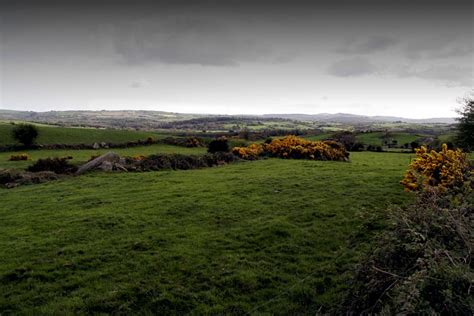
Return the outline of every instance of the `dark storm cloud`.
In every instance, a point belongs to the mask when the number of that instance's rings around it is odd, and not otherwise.
[[[5,43],[15,42],[16,47],[5,47],[6,54],[12,58],[30,54],[30,50],[39,54],[64,56],[101,54],[96,50],[106,42],[110,42],[116,54],[124,64],[139,65],[153,63],[176,64],[194,64],[218,66],[234,66],[244,62],[279,63],[290,61],[302,52],[319,51],[328,45],[328,39],[334,40],[352,32],[357,33],[356,40],[347,43],[339,50],[352,55],[365,54],[389,50],[402,43],[399,37],[388,35],[366,35],[370,32],[384,28],[401,28],[404,45],[412,30],[421,25],[448,21],[452,29],[457,32],[466,14],[467,1],[392,1],[386,0],[370,1],[366,0],[358,1],[339,0],[331,1],[200,0],[149,1],[100,0],[92,1],[64,0],[60,1],[42,0],[31,1],[21,0],[11,1],[3,0],[0,5],[4,7],[4,21],[1,26],[5,33]],[[415,44],[406,45],[406,56],[421,56],[435,54],[432,49],[420,47]],[[456,46],[442,51],[438,54],[467,54],[472,51],[469,47]],[[444,40],[435,40],[435,46]]]
[[[146,64],[152,62],[158,62],[170,64],[194,64],[220,66],[233,66],[245,61],[272,61],[276,60],[271,54],[270,44],[265,44],[264,39],[260,40],[251,34],[246,34],[232,28],[224,22],[214,18],[206,18],[180,16],[162,17],[154,19],[135,21],[117,26],[113,40],[116,51],[127,64]]]
[[[336,62],[329,66],[327,73],[334,76],[341,77],[353,77],[369,75],[373,74],[377,72],[378,68],[367,59],[362,57],[353,57],[355,58],[345,59]]]
[[[192,112],[207,111],[222,112],[223,104],[229,104],[253,112],[258,111],[254,104],[267,104],[268,112],[276,111],[275,104],[317,104],[323,95],[330,97],[323,101],[329,104],[395,104],[394,99],[378,98],[388,91],[392,91],[394,82],[407,91],[406,101],[412,93],[421,96],[431,94],[441,109],[459,89],[449,89],[426,83],[438,83],[465,88],[472,83],[472,3],[464,0],[361,0],[302,1],[298,0],[187,0],[152,1],[132,0],[34,0],[0,0],[0,57],[2,97],[0,103],[18,109],[26,104],[39,105],[50,110],[52,105],[89,104],[113,106],[137,99],[137,104],[168,106],[173,111],[181,109]],[[362,93],[342,95],[340,89],[358,91]],[[402,78],[418,78],[426,81],[406,80]],[[398,65],[408,65],[401,72]]]

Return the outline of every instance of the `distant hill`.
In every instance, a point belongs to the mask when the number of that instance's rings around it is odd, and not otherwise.
[[[304,121],[351,124],[370,123],[375,123],[379,122],[383,123],[398,122],[410,123],[427,124],[437,123],[444,124],[452,124],[456,122],[455,118],[438,118],[416,119],[412,119],[399,117],[385,116],[367,116],[343,113],[329,114],[330,113],[312,114],[265,114],[264,117],[273,118],[281,118]]]
[[[0,110],[0,120],[9,121],[26,121],[66,126],[82,126],[87,127],[131,129],[158,129],[189,128],[193,126],[199,129],[220,128],[229,129],[228,124],[237,125],[242,122],[248,125],[256,124],[261,125],[265,122],[283,120],[293,121],[292,127],[297,128],[313,126],[319,123],[325,124],[334,123],[353,125],[399,122],[421,124],[450,124],[455,123],[455,118],[440,118],[414,119],[386,116],[366,116],[342,113],[332,114],[325,113],[312,115],[304,114],[276,114],[254,115],[218,115],[177,113],[158,111],[125,110],[117,111],[56,111],[40,112],[4,110]]]

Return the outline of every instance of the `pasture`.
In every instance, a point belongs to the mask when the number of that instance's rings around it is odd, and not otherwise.
[[[311,314],[328,311],[339,303],[348,286],[347,282],[356,263],[363,257],[371,239],[384,225],[384,212],[390,205],[408,203],[412,196],[403,191],[399,182],[411,156],[406,154],[361,152],[351,154],[351,162],[343,162],[270,159],[237,163],[209,169],[136,173],[96,173],[35,185],[0,191],[0,254],[0,311],[17,314],[126,313],[148,314],[216,313],[233,314]],[[93,153],[73,154],[79,161],[88,158]],[[150,145],[146,150],[161,150]]]
[[[38,129],[39,137],[35,142],[42,145],[49,144],[91,144],[95,142],[100,142],[123,143],[131,141],[144,140],[150,136],[157,139],[166,135],[151,131],[138,131],[118,129],[75,128],[68,128],[42,124],[35,124]],[[15,126],[4,122],[0,122],[0,146],[16,144],[16,142],[11,136],[11,132],[14,127]]]

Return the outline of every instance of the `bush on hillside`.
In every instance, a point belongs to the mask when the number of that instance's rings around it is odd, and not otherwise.
[[[174,137],[167,137],[162,140],[163,143],[170,145],[192,148],[203,146],[202,141],[199,139],[195,137],[182,138]]]
[[[462,197],[443,196],[436,190],[428,189],[420,193],[415,204],[405,208],[398,208],[390,211],[391,225],[377,237],[377,246],[358,268],[341,313],[361,314],[408,315],[422,314],[427,315],[470,315],[472,311],[472,284],[473,274],[471,264],[471,256],[474,234],[474,208],[472,192]]]
[[[448,150],[445,144],[440,152],[428,151],[424,148],[417,149],[417,158],[412,163],[406,177],[402,182],[408,190],[416,190],[416,203],[404,208],[399,207],[389,210],[390,226],[378,235],[376,245],[358,268],[340,313],[362,314],[407,315],[421,314],[426,315],[471,315],[473,303],[471,289],[474,275],[472,271],[471,255],[474,244],[474,193],[472,186],[474,175],[471,167],[465,165],[465,155],[458,151]],[[418,174],[423,180],[418,180]]]
[[[342,132],[337,132],[332,135],[331,138],[332,139],[337,142],[341,144],[345,147],[346,150],[351,151],[360,151],[364,149],[364,145],[362,143],[358,142],[357,141],[355,134],[349,131],[340,131]]]
[[[134,171],[167,170],[184,170],[210,167],[230,163],[237,160],[236,156],[230,153],[218,152],[213,154],[197,155],[167,154],[159,154],[146,157],[139,157],[139,160],[134,157],[129,157],[125,158],[124,166],[127,170]]]
[[[426,147],[422,147],[416,150],[416,157],[411,163],[401,183],[407,191],[414,191],[421,190],[428,187],[441,191],[458,187],[462,187],[469,178],[472,173],[467,156],[460,149],[452,150],[448,149],[447,145],[443,143],[441,151],[437,152],[434,150],[429,151]]]
[[[264,150],[263,146],[259,144],[252,144],[246,147],[235,147],[232,149],[232,153],[238,156],[243,159],[250,160],[255,160],[259,158],[259,156],[263,154]]]
[[[458,119],[458,129],[455,140],[456,144],[463,149],[467,151],[474,151],[474,90],[471,95],[467,97],[462,100],[462,108],[457,112],[461,115]]]
[[[59,158],[56,157],[52,158],[38,159],[32,166],[28,167],[27,171],[34,172],[51,171],[57,174],[63,174],[72,173],[76,171],[77,167],[69,163],[66,158]]]
[[[10,156],[9,161],[23,161],[30,160],[31,158],[28,154],[24,153],[20,153],[22,154],[15,154]]]
[[[12,137],[19,142],[26,146],[31,146],[34,142],[35,140],[38,136],[38,130],[35,125],[27,124],[20,124],[15,126],[12,130]]]
[[[269,143],[265,143],[261,145],[253,144],[247,147],[235,147],[232,152],[241,158],[246,159],[255,159],[259,156],[264,155],[281,158],[290,159],[330,160],[335,160],[344,161],[348,159],[349,154],[341,143],[333,141],[311,141],[295,136],[288,136],[280,139],[274,139]]]
[[[229,152],[229,148],[228,141],[226,137],[221,137],[211,141],[208,146],[208,152],[210,153],[225,152]]]

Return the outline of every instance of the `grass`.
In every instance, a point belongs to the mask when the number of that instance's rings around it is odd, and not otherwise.
[[[356,136],[357,141],[367,145],[380,146],[383,144],[383,134],[385,133],[379,132],[374,132],[370,133],[363,133]],[[415,141],[423,136],[418,134],[404,133],[391,133],[390,140],[396,140],[399,147],[400,146]]]
[[[352,163],[270,159],[199,170],[117,174],[97,173],[41,184],[0,191],[0,254],[0,314],[77,314],[92,313],[181,314],[185,313],[206,314],[313,314],[319,311],[324,312],[337,305],[346,288],[351,269],[363,255],[370,236],[381,227],[377,219],[391,203],[402,204],[411,200],[398,183],[409,161],[410,155],[364,152],[351,154]]]
[[[306,139],[312,141],[320,141],[328,139],[334,134],[332,133],[324,133],[318,135],[312,136],[303,137]]]
[[[79,144],[83,143],[87,144],[91,144],[95,142],[102,142],[123,143],[131,141],[143,140],[150,136],[154,137],[156,139],[165,136],[155,132],[106,129],[84,128],[67,128],[43,125],[37,125],[39,133],[36,143],[41,144]],[[16,144],[16,142],[11,136],[11,132],[15,125],[0,123],[0,146]]]
[[[122,156],[145,155],[145,156],[158,153],[169,153],[192,154],[203,154],[208,150],[204,147],[190,148],[184,147],[161,144],[155,144],[155,145],[125,148],[102,149],[94,150],[93,149],[81,150],[64,149],[60,150],[30,150],[18,152],[0,152],[0,169],[23,169],[32,164],[38,159],[52,157],[62,157],[71,156],[74,158],[70,161],[75,164],[81,164],[89,160],[93,156],[100,155],[112,151]],[[31,160],[27,161],[9,161],[10,155],[15,155],[20,153],[25,153],[31,156]]]

